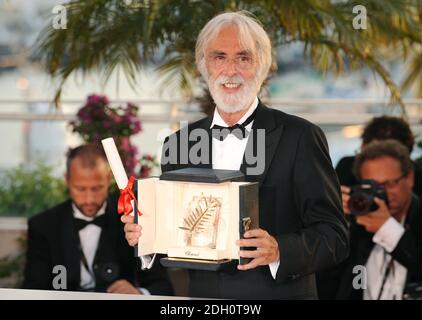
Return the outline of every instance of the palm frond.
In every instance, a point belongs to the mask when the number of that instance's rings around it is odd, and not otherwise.
[[[190,97],[198,75],[194,65],[194,44],[199,31],[210,18],[223,11],[248,10],[260,20],[272,39],[274,46],[298,41],[305,45],[305,52],[310,58],[313,66],[319,71],[340,74],[351,67],[358,68],[367,67],[382,78],[392,97],[401,103],[400,91],[388,71],[382,64],[389,59],[406,59],[413,56],[415,47],[422,45],[422,1],[418,0],[358,0],[343,1],[315,0],[292,1],[288,0],[238,0],[226,1],[164,0],[150,1],[134,0],[129,6],[120,0],[72,0],[65,4],[68,11],[68,25],[66,30],[54,30],[50,22],[37,41],[36,51],[42,58],[50,75],[60,80],[55,99],[60,98],[63,86],[70,75],[80,70],[83,74],[98,72],[105,83],[115,69],[121,68],[132,86],[136,86],[138,73],[146,63],[156,62],[163,79],[162,85],[167,87],[172,84]],[[352,22],[354,17],[353,8],[356,4],[366,6],[369,27],[365,30],[354,30]],[[412,83],[420,83],[419,94],[422,94],[422,81],[419,76],[420,64],[418,58],[414,58],[403,88],[410,87]],[[157,52],[165,53],[157,62]]]
[[[186,230],[190,233],[197,232],[199,233],[207,230],[211,227],[214,222],[213,210],[219,205],[218,201],[211,196],[207,199],[205,196],[201,195],[193,208],[191,208],[188,215],[184,219],[184,225],[178,228]]]
[[[419,48],[419,50],[415,50],[410,62],[405,76],[401,86],[402,90],[408,90],[415,86],[416,96],[422,97],[422,48]]]

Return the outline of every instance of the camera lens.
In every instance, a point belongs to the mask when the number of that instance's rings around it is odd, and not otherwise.
[[[370,208],[372,203],[372,199],[366,194],[362,192],[356,192],[350,196],[350,198],[348,202],[348,206],[351,212],[351,214],[356,215],[363,215],[367,214],[370,210]]]

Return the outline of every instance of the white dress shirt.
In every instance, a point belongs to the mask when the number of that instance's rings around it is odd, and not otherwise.
[[[80,287],[84,289],[90,289],[95,288],[95,277],[93,277],[93,272],[92,267],[95,256],[97,250],[100,237],[101,233],[101,227],[94,224],[89,224],[79,231],[79,237],[81,245],[82,251],[85,257],[90,270],[87,270],[81,260],[80,264],[81,268],[80,277]],[[87,221],[91,221],[95,218],[105,214],[106,202],[105,202],[94,217],[88,217],[83,214],[73,203],[72,205],[74,218],[76,218]]]
[[[223,141],[213,137],[212,140],[212,159],[213,169],[240,170],[246,147],[250,134],[244,139],[240,140],[235,135],[230,133]],[[213,119],[210,128],[216,125],[227,127],[229,126],[221,117],[216,107],[215,109]],[[238,124],[242,124],[255,110],[258,106],[258,99],[256,98],[249,109],[237,123]],[[279,260],[269,264],[270,272],[275,280],[279,264]],[[244,128],[248,131],[251,130],[253,124],[253,120]]]
[[[247,143],[250,135],[240,141],[233,133],[229,133],[227,137],[222,141],[213,137],[212,142],[212,159],[213,169],[217,169],[240,170]],[[229,126],[221,117],[216,107],[215,109],[213,119],[210,128],[216,125],[227,127]],[[255,98],[254,102],[244,115],[236,124],[242,124],[254,112],[258,105],[258,99]],[[253,124],[253,120],[244,128],[248,131],[251,130]]]
[[[389,300],[402,299],[402,296],[407,276],[407,269],[398,262],[394,260],[391,265],[392,258],[390,254],[395,248],[403,235],[405,230],[402,224],[392,217],[390,217],[373,236],[372,240],[375,244],[366,263],[367,279],[367,288],[364,292],[363,296],[364,300],[377,300],[378,296],[382,300]],[[387,268],[390,265],[390,271],[387,277],[385,277]],[[382,293],[380,297],[379,296],[382,288]],[[382,284],[385,279],[385,284]]]
[[[89,224],[79,231],[79,237],[81,245],[82,250],[85,257],[90,270],[87,270],[85,266],[81,260],[80,265],[81,269],[80,274],[80,288],[87,290],[95,288],[96,283],[95,280],[94,273],[92,268],[98,245],[102,229],[98,226],[94,224]],[[86,217],[72,202],[73,214],[74,218],[81,219],[87,221],[91,221],[105,214],[106,204],[106,201],[102,206],[94,217]],[[145,295],[149,295],[150,293],[147,289],[143,288],[137,288],[141,293]]]

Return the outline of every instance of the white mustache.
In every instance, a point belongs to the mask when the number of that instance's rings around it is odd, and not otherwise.
[[[245,81],[242,77],[238,76],[229,77],[225,76],[221,76],[216,79],[216,82],[221,85],[228,83],[239,84],[243,84]]]

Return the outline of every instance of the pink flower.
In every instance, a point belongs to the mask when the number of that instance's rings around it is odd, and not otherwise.
[[[101,102],[102,97],[98,95],[94,94],[89,96],[88,97],[88,104],[99,104],[97,103]]]
[[[111,113],[110,116],[110,120],[115,123],[118,124],[122,122],[122,117],[114,113]]]
[[[129,102],[127,104],[127,109],[130,111],[134,110],[132,109],[137,109],[137,107],[133,104]]]
[[[137,147],[130,143],[130,136],[142,131],[142,125],[137,114],[139,108],[134,104],[128,103],[124,106],[113,107],[109,106],[110,100],[104,95],[92,94],[87,97],[85,105],[78,110],[76,120],[69,123],[73,131],[80,134],[83,139],[88,143],[92,142],[96,142],[105,137],[112,136],[115,138],[117,146],[122,157],[123,162],[128,173],[133,174],[139,163],[139,153]],[[156,165],[152,162],[151,167]]]
[[[136,121],[133,125],[133,134],[140,133],[138,132],[142,131],[141,123],[138,121]]]
[[[148,154],[145,154],[143,158],[148,161],[154,161],[154,159],[152,155]]]
[[[151,172],[152,169],[148,166],[144,165],[141,167],[140,174],[141,178],[144,178],[150,176]]]
[[[105,96],[101,96],[102,100],[105,105],[108,105],[109,104],[109,100],[107,96],[103,95]]]

